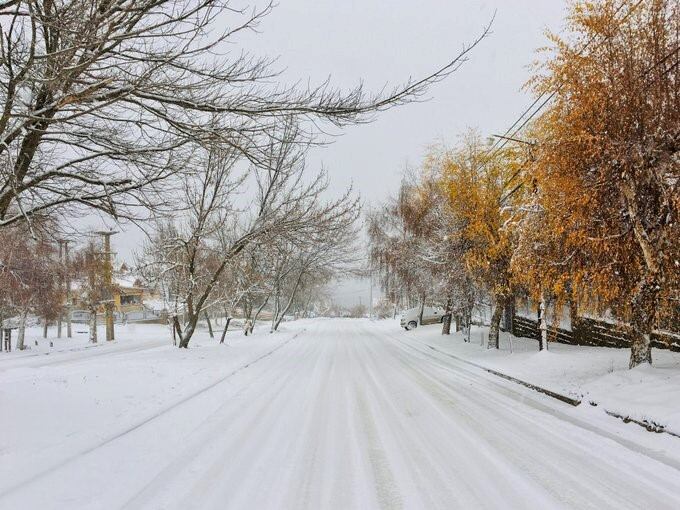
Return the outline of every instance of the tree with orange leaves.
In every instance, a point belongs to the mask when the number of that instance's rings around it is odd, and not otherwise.
[[[564,38],[552,34],[553,53],[530,84],[537,94],[550,94],[554,98],[537,123],[537,131],[542,137],[532,169],[539,195],[534,198],[540,216],[532,245],[523,261],[528,270],[537,269],[556,295],[569,291],[568,281],[581,290],[582,301],[596,296],[599,304],[608,306],[618,318],[629,323],[632,342],[630,367],[651,362],[651,334],[657,323],[661,297],[678,292],[680,267],[679,187],[680,179],[680,84],[679,80],[680,4],[672,0],[633,1],[605,0],[597,2],[579,0],[573,3],[567,22],[570,34]]]
[[[519,174],[523,163],[520,152],[512,147],[493,150],[474,132],[468,132],[457,149],[448,151],[439,158],[442,166],[442,182],[452,216],[457,219],[459,228],[456,234],[464,246],[463,260],[466,268],[473,280],[491,297],[493,310],[490,323],[488,346],[498,348],[499,329],[504,309],[513,294],[511,272],[511,261],[513,250],[513,220],[518,210],[512,205],[520,202],[524,190],[516,186],[515,179]]]

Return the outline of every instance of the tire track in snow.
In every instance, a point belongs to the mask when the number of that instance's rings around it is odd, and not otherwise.
[[[336,374],[337,364],[335,353],[329,355],[329,345],[322,344],[323,351],[315,363],[314,369],[310,377],[311,381],[321,381],[318,385],[310,389],[305,404],[308,409],[300,435],[305,438],[304,445],[300,445],[293,464],[297,468],[292,470],[297,474],[297,478],[291,473],[289,483],[294,484],[296,488],[289,487],[289,493],[288,498],[294,500],[299,508],[316,508],[312,503],[313,494],[315,487],[323,496],[324,482],[325,478],[324,474],[323,449],[326,444],[331,410],[331,403],[328,397],[331,382]],[[322,339],[316,342],[324,342]]]
[[[373,476],[376,484],[375,489],[380,508],[385,509],[399,509],[403,508],[403,504],[402,499],[383,446],[370,409],[365,400],[361,392],[357,391],[356,396],[357,407],[363,424],[363,429],[368,445],[368,456],[372,470]]]
[[[485,451],[474,433],[463,434],[456,417],[442,412],[440,407],[429,406],[424,389],[413,381],[409,373],[414,367],[414,358],[404,360],[395,355],[399,352],[374,331],[366,330],[362,334],[365,343],[367,372],[366,385],[374,394],[373,400],[379,404],[384,432],[392,445],[390,449],[394,463],[402,468],[398,478],[401,486],[408,484],[410,490],[406,492],[412,498],[405,507],[428,508],[459,508],[484,507],[483,501],[501,501],[500,494],[502,487],[513,490],[507,479],[514,477],[512,472],[499,479],[499,483],[488,485],[478,482],[491,476],[489,467],[482,468],[485,458],[489,466],[496,461],[490,451]],[[447,397],[447,409],[455,408],[458,404],[451,392]],[[522,479],[518,479],[516,484],[521,486]],[[432,416],[433,409],[437,415]]]
[[[196,457],[193,463],[201,472],[184,491],[182,497],[172,501],[172,508],[230,508],[263,507],[252,503],[252,498],[261,498],[265,495],[262,490],[262,485],[269,485],[272,481],[264,479],[265,467],[272,464],[271,455],[276,456],[291,438],[293,431],[298,428],[295,420],[286,424],[287,410],[292,407],[298,409],[304,405],[303,395],[296,395],[296,391],[305,375],[301,370],[286,370],[290,365],[290,357],[280,360],[280,366],[268,371],[264,378],[258,378],[258,388],[249,388],[255,398],[248,398],[242,411],[233,422],[229,412],[225,417],[220,417],[220,422],[224,425],[220,433],[222,437],[204,445],[201,451],[194,452]],[[295,364],[304,364],[308,361],[317,361],[316,344],[303,345],[304,351],[295,358]],[[128,508],[155,508],[157,504],[154,494],[168,484],[160,477],[158,485],[147,492],[146,498],[154,502],[153,506],[137,506],[136,502]],[[246,495],[250,496],[250,501],[239,501]],[[278,378],[284,373],[284,380]],[[181,470],[186,473],[186,466]]]
[[[76,364],[118,355],[125,355],[136,352],[150,350],[169,345],[168,341],[155,341],[146,343],[143,345],[106,344],[102,343],[89,345],[82,348],[77,348],[44,353],[38,353],[11,359],[4,360],[0,367],[0,372],[4,372],[15,369],[27,368],[34,369],[54,366]],[[71,357],[64,358],[62,355],[67,355],[72,353],[81,354]],[[100,349],[107,345],[111,347],[110,349]],[[34,360],[38,363],[29,363]],[[11,362],[15,362],[14,366]]]
[[[521,508],[532,506],[547,508],[562,508],[564,494],[554,490],[550,483],[557,479],[544,476],[551,471],[527,452],[526,435],[528,417],[521,410],[517,413],[522,419],[512,421],[504,413],[510,410],[506,405],[501,405],[487,395],[473,385],[481,381],[467,376],[460,377],[453,372],[454,380],[441,380],[442,368],[432,364],[423,365],[415,364],[413,356],[397,348],[400,369],[426,396],[420,400],[436,413],[430,429],[422,432],[430,437],[455,437],[460,447],[449,459],[443,458],[440,463],[461,464],[461,473],[451,478],[466,480],[476,501],[468,501],[460,506],[484,506],[483,502],[493,501],[502,502],[510,508]],[[579,479],[571,480],[571,472],[561,473],[562,487],[569,487],[571,482],[579,483]],[[499,435],[496,427],[499,420],[503,420],[507,432]],[[479,484],[474,480],[495,479],[495,484]],[[511,442],[506,435],[512,435],[513,430],[521,431]],[[508,456],[509,451],[515,453],[513,457]],[[555,431],[545,431],[550,435]]]
[[[262,360],[272,355],[295,339],[306,330],[304,329],[295,334],[290,338],[269,351],[252,360],[213,382],[193,392],[170,405],[154,413],[136,424],[121,431],[92,446],[82,450],[75,454],[57,463],[50,466],[22,481],[11,486],[0,493],[0,499],[4,498],[21,489],[47,476],[56,470],[74,462],[82,457],[110,444],[121,438],[130,434],[168,413],[189,401],[205,393]]]

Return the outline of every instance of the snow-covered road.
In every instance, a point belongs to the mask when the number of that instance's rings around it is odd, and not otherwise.
[[[653,435],[612,420],[591,420],[588,413],[498,378],[428,349],[390,323],[343,320],[317,320],[291,324],[281,335],[253,341],[251,355],[208,382],[204,382],[140,420],[77,443],[72,449],[56,449],[61,457],[25,467],[18,474],[6,463],[1,472],[13,474],[0,480],[0,509],[97,508],[249,509],[458,508],[627,508],[680,509],[680,457],[672,439]],[[22,451],[0,452],[2,464],[21,458]],[[128,351],[129,356],[142,356],[152,364],[155,350]],[[127,351],[108,358],[105,364],[113,372]],[[55,437],[50,440],[69,445],[69,437]],[[11,426],[12,417],[2,416],[2,427]],[[95,349],[86,355],[96,360]]]

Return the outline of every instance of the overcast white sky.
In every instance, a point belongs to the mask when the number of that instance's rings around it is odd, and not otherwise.
[[[567,3],[563,0],[353,0],[280,0],[279,4],[261,25],[259,34],[248,34],[240,38],[243,48],[254,53],[280,57],[279,64],[286,69],[283,78],[288,82],[309,78],[313,84],[330,77],[335,85],[348,88],[363,79],[368,89],[378,90],[386,84],[399,84],[410,76],[421,77],[439,67],[458,53],[464,43],[473,40],[496,11],[492,34],[473,51],[469,62],[443,82],[431,88],[428,102],[408,105],[384,113],[371,124],[349,128],[328,147],[315,149],[309,157],[309,170],[323,166],[329,171],[334,188],[341,190],[353,183],[367,205],[378,203],[395,190],[404,167],[419,163],[429,145],[440,142],[451,143],[468,127],[477,127],[485,135],[504,131],[530,102],[530,96],[520,90],[529,75],[528,66],[535,57],[534,50],[545,44],[544,30],[560,30]],[[355,282],[338,289],[337,298],[346,303],[367,302],[368,287]],[[128,258],[142,237],[132,234],[113,239],[120,257]]]
[[[368,203],[379,201],[396,188],[405,164],[418,165],[428,145],[441,141],[452,142],[468,127],[478,127],[483,134],[503,132],[530,102],[529,96],[520,90],[529,75],[528,65],[534,57],[534,50],[545,43],[544,32],[546,28],[557,30],[561,27],[566,2],[560,0],[443,0],[393,1],[365,0],[333,1],[327,0],[282,0],[261,27],[262,33],[249,39],[247,47],[269,54],[278,54],[282,65],[288,68],[284,78],[310,77],[314,83],[330,76],[338,86],[353,86],[362,78],[368,88],[379,89],[384,85],[402,82],[410,76],[423,76],[445,63],[460,51],[463,43],[473,40],[496,12],[493,33],[474,50],[468,63],[446,80],[431,89],[428,102],[409,105],[383,113],[373,124],[349,128],[332,146],[314,151],[310,159],[310,168],[322,163],[331,174],[335,186],[345,187],[352,182]]]

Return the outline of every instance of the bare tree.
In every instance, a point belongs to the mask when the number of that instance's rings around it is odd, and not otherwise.
[[[240,155],[232,149],[223,149],[218,144],[207,147],[199,163],[203,168],[196,172],[187,172],[183,200],[187,213],[183,220],[178,220],[172,236],[165,236],[164,242],[153,250],[147,264],[149,274],[156,267],[157,277],[173,273],[175,284],[175,301],[185,317],[184,324],[180,324],[177,312],[174,317],[175,329],[181,333],[180,347],[187,347],[195,329],[201,312],[219,302],[219,290],[222,279],[245,249],[253,244],[273,245],[281,238],[298,246],[320,237],[320,229],[326,228],[340,235],[334,224],[349,216],[351,209],[356,210],[356,205],[349,193],[335,201],[324,202],[321,197],[329,185],[325,174],[321,173],[310,180],[306,180],[304,163],[305,147],[300,145],[300,131],[292,120],[281,129],[275,140],[262,147],[258,165],[243,173],[236,171]],[[254,191],[255,199],[239,208],[234,205],[235,197]]]
[[[48,239],[42,237],[35,240],[29,236],[25,225],[4,230],[0,238],[0,284],[4,292],[6,311],[18,315],[18,323],[17,350],[25,349],[25,331],[29,314],[42,316],[46,322],[55,317],[61,298],[58,283],[58,267],[53,257],[54,249]]]
[[[488,33],[489,28],[447,64],[430,75],[377,95],[365,92],[361,85],[346,91],[335,90],[327,81],[317,86],[283,85],[276,82],[278,72],[271,59],[225,50],[237,42],[239,33],[254,30],[272,8],[272,4],[250,11],[237,8],[229,0],[90,0],[68,1],[9,0],[0,2],[0,207],[0,226],[7,226],[49,211],[67,212],[82,205],[118,217],[137,217],[149,208],[162,208],[161,194],[168,189],[168,178],[185,167],[192,154],[191,144],[219,138],[223,146],[236,149],[252,162],[257,162],[263,137],[275,136],[282,118],[324,120],[338,126],[369,120],[373,113],[420,98],[428,86],[446,77],[465,62],[471,49]]]
[[[75,255],[72,265],[78,284],[77,296],[80,302],[86,306],[89,314],[89,343],[98,343],[97,326],[99,309],[108,297],[104,276],[106,264],[102,250],[94,241],[90,241],[79,251]]]
[[[203,167],[200,171],[189,171],[184,174],[184,188],[183,197],[177,201],[185,211],[177,221],[167,220],[159,224],[155,237],[147,246],[144,261],[141,268],[146,277],[166,289],[166,301],[170,301],[174,330],[182,336],[181,316],[188,318],[188,327],[195,328],[201,313],[206,311],[213,303],[200,298],[197,306],[196,299],[208,286],[212,289],[219,285],[219,276],[212,282],[212,277],[217,268],[222,266],[222,259],[211,244],[230,220],[230,201],[235,190],[243,181],[243,175],[236,175],[235,164],[238,158],[234,150],[219,150],[214,148],[206,151],[196,164]]]
[[[269,303],[275,287],[275,268],[276,254],[273,246],[265,242],[253,243],[247,248],[247,254],[244,254],[244,260],[239,277],[243,282],[242,308],[244,321],[244,334],[248,335],[252,332],[262,311]]]
[[[234,265],[226,271],[220,282],[220,305],[224,311],[224,318],[225,322],[220,339],[221,344],[225,343],[225,338],[235,309],[242,301],[247,292],[252,288],[253,282],[247,278],[248,273],[244,269],[243,260],[236,260],[237,264]]]
[[[305,227],[305,236],[295,235],[292,240],[284,245],[283,261],[276,275],[276,287],[275,304],[271,332],[276,331],[291,307],[300,290],[316,281],[325,282],[336,276],[350,272],[359,261],[355,242],[356,234],[355,223],[360,212],[357,201],[348,193],[338,200],[314,211]],[[287,282],[287,300],[280,302],[284,282]]]
[[[436,204],[418,183],[406,178],[402,181],[398,194],[382,207],[371,212],[368,217],[368,233],[370,241],[370,262],[379,273],[384,292],[396,303],[406,301],[407,306],[419,305],[420,310],[420,323],[426,300],[438,297],[442,292],[437,287],[445,268],[444,264],[433,250],[431,235],[439,235],[437,225],[433,224],[429,215]]]

